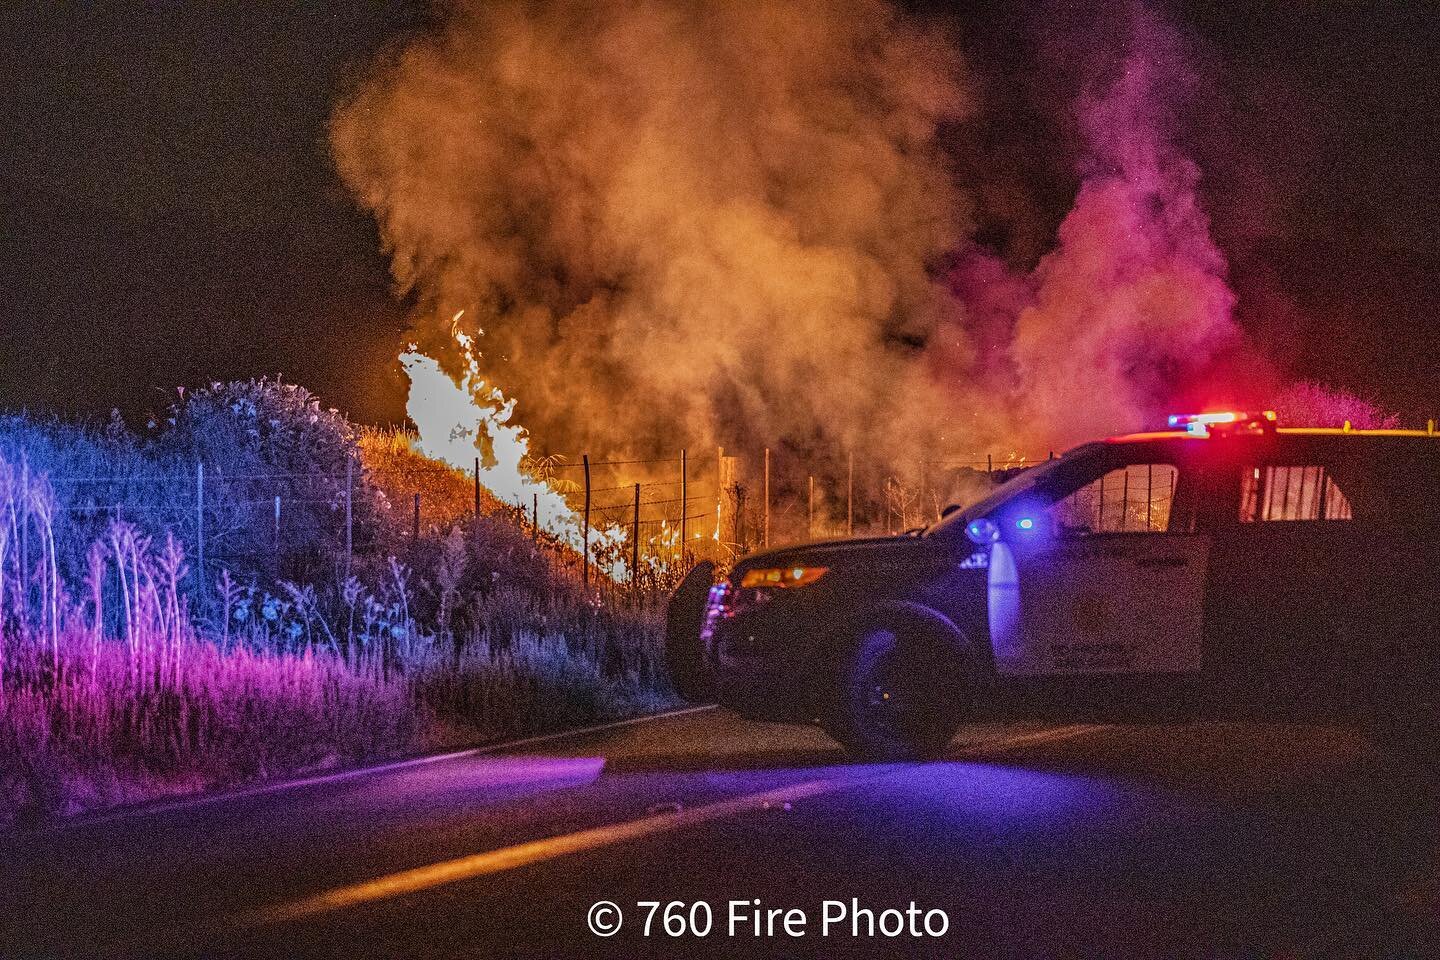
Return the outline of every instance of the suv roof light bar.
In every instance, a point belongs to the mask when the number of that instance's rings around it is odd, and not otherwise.
[[[1273,432],[1277,425],[1277,416],[1274,410],[1256,412],[1226,411],[1191,414],[1173,414],[1168,417],[1168,425],[1172,428],[1182,428],[1193,437],[1208,437],[1212,429],[1225,432],[1247,431],[1252,432]]]

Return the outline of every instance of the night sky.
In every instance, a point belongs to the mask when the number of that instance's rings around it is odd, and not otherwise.
[[[103,417],[114,406],[133,416],[160,405],[173,385],[282,373],[363,421],[394,421],[402,417],[402,377],[394,358],[405,337],[405,306],[394,301],[374,225],[348,198],[332,170],[325,128],[334,101],[389,38],[420,25],[424,4],[311,1],[301,4],[7,4],[0,21],[4,137],[0,144],[0,409],[24,406]],[[1182,3],[1165,7],[1193,40],[1198,86],[1187,93],[1187,148],[1205,172],[1205,199],[1240,299],[1239,319],[1261,348],[1290,375],[1321,378],[1420,417],[1440,413],[1440,123],[1440,64],[1434,56],[1440,25],[1421,5],[1269,0],[1251,3]],[[970,130],[956,133],[957,168],[982,197],[981,241],[1026,267],[1047,248],[1075,190],[1065,110],[1084,48],[1084,4],[922,3],[954,18],[989,112]]]

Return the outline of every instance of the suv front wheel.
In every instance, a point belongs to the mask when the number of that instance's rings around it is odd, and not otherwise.
[[[928,760],[941,756],[959,728],[964,691],[963,662],[951,644],[920,631],[881,625],[869,628],[841,648],[834,701],[823,726],[856,759],[872,761]]]

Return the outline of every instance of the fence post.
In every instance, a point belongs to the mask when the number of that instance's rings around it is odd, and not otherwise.
[[[474,460],[474,489],[473,493],[474,497],[473,516],[477,522],[480,516],[481,498],[481,487],[479,475],[480,463],[478,455]]]
[[[198,585],[197,593],[203,607],[206,593],[205,548],[204,527],[204,471],[203,462],[197,459],[196,502],[197,537]]]
[[[688,489],[688,469],[687,450],[682,447],[680,460],[681,464],[681,503],[679,535],[679,563],[683,571],[686,562],[685,558],[687,543],[686,537],[687,529]]]
[[[1122,493],[1121,532],[1125,530],[1128,522],[1129,506],[1129,485],[1130,469],[1126,467],[1123,474]]]
[[[347,452],[346,465],[345,514],[345,579],[349,579],[351,575],[353,555],[353,455]]]
[[[994,479],[993,456],[991,454],[987,454],[987,480],[988,478],[992,483]]]
[[[814,475],[808,475],[808,506],[807,529],[807,539],[814,539],[815,535],[814,530],[814,506],[815,492]]]
[[[847,536],[853,537],[853,495],[854,461],[853,450],[847,456]]]
[[[591,500],[591,474],[589,457],[587,453],[582,456],[584,487],[584,511],[582,545],[582,581],[588,587],[590,577],[589,568],[589,551]]]
[[[716,523],[715,542],[718,546],[722,541],[721,531],[723,524],[723,506],[725,494],[724,473],[724,446],[717,446],[716,499]]]
[[[632,527],[632,556],[631,579],[632,588],[638,586],[639,527],[640,505],[641,484],[637,482],[634,486],[634,509]]]
[[[929,498],[927,464],[923,454],[919,461],[919,516],[923,518],[926,514],[926,505]],[[909,517],[902,518],[902,524],[909,525]]]
[[[764,449],[763,516],[763,533],[762,542],[764,547],[768,548],[770,544],[770,450],[768,446]]]
[[[735,487],[735,497],[736,505],[734,523],[735,521],[735,541],[742,551],[747,548],[747,533],[744,522],[745,490],[744,486],[737,483]]]
[[[532,493],[532,540],[538,544],[540,530],[538,520],[538,491]]]
[[[413,496],[413,507],[412,538],[418,542],[420,532],[420,512],[421,494],[417,491]]]
[[[1153,531],[1153,465],[1147,464],[1147,501],[1146,524],[1147,531]]]

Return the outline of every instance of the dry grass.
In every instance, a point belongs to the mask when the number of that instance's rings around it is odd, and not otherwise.
[[[672,704],[655,672],[657,660],[636,652],[607,663],[603,630],[590,637],[524,632],[505,643],[477,642],[455,656],[430,643],[398,663],[388,663],[373,652],[351,657],[314,649],[298,654],[264,652],[240,645],[228,650],[191,635],[167,652],[164,669],[158,656],[140,657],[148,665],[138,670],[127,646],[110,640],[97,643],[83,630],[63,632],[54,661],[48,643],[11,637],[6,650],[5,696],[0,699],[0,821],[30,822],[126,803],[344,767],[451,746],[546,731],[661,709]]]
[[[223,651],[213,644],[187,636],[169,655],[170,668],[138,670],[127,647],[69,630],[61,638],[56,662],[42,645],[10,639],[4,697],[0,701],[0,819],[35,820],[170,794],[194,792],[266,778],[342,766],[427,747],[436,734],[427,715],[417,708],[405,680],[328,654],[271,654],[242,647]]]
[[[65,514],[45,478],[0,461],[0,822],[44,819],[128,802],[340,767],[462,743],[548,730],[661,708],[672,703],[661,662],[658,610],[629,602],[605,603],[547,557],[546,548],[497,515],[461,524],[440,521],[421,541],[408,542],[408,563],[386,556],[339,584],[237,584],[222,570],[213,617],[198,624],[192,617],[184,550],[168,531],[160,542],[128,523],[113,520],[90,548],[83,586],[71,589],[55,560]],[[441,503],[446,479],[398,442],[378,450],[377,483],[425,477],[427,497]],[[469,517],[474,489],[454,473],[454,512]]]
[[[383,496],[397,522],[407,524],[412,522],[413,498],[416,493],[422,494],[422,529],[432,531],[474,518],[475,486],[471,476],[416,453],[412,448],[413,433],[393,428],[361,428],[357,438],[357,451],[367,479]],[[480,491],[480,508],[483,515],[508,517],[516,512],[514,506],[505,504],[482,487]]]

